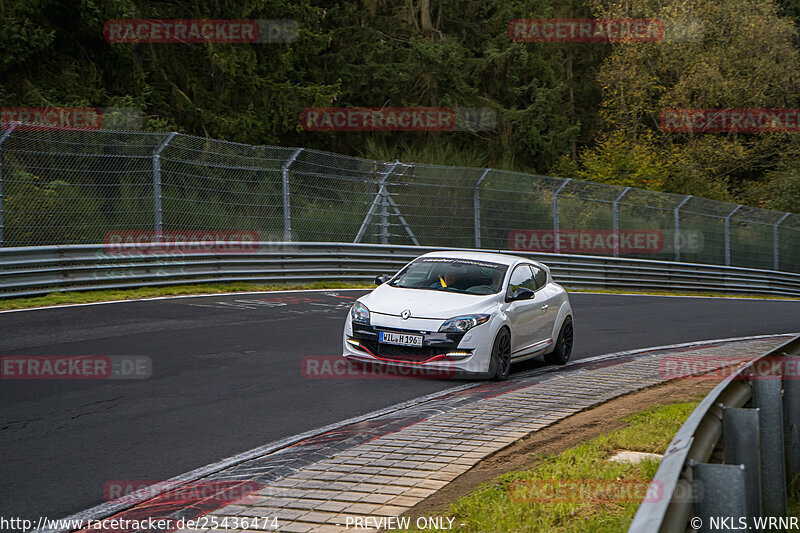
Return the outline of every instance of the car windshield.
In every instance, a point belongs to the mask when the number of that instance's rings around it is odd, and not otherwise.
[[[394,279],[389,282],[389,286],[405,288],[437,290],[467,294],[484,295],[498,293],[502,288],[503,280],[508,266],[487,262],[462,259],[442,258],[425,258],[413,262],[401,271]]]

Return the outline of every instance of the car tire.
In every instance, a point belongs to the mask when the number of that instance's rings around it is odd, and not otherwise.
[[[504,327],[498,333],[493,345],[489,369],[489,373],[493,381],[504,381],[509,377],[511,362],[511,349],[510,334],[508,329]]]
[[[567,316],[561,328],[554,350],[550,353],[544,355],[544,359],[548,364],[562,365],[566,364],[570,358],[573,344],[574,333],[572,320],[571,316]]]

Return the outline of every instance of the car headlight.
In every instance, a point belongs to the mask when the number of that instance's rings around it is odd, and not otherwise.
[[[370,311],[363,303],[356,301],[351,308],[350,312],[353,323],[357,323],[369,325],[370,323]]]
[[[438,332],[458,333],[462,333],[476,326],[489,321],[490,315],[468,315],[451,318],[443,323]]]

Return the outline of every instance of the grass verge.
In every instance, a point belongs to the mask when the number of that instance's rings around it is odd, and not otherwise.
[[[614,294],[634,294],[664,296],[714,297],[721,298],[758,299],[791,300],[800,300],[800,297],[759,294],[724,294],[711,292],[695,291],[678,291],[656,290],[647,290],[639,291],[627,289],[570,289],[569,293],[591,293]]]
[[[559,454],[539,456],[537,465],[530,470],[509,472],[484,485],[474,492],[458,499],[450,508],[450,516],[454,517],[459,531],[528,532],[617,532],[627,530],[650,481],[658,468],[658,460],[645,460],[637,464],[611,462],[607,459],[619,450],[663,453],[676,432],[699,402],[699,400],[656,406],[624,418],[625,427],[568,449]],[[560,501],[541,502],[554,490],[566,496]]]
[[[144,287],[132,289],[56,292],[41,296],[0,299],[0,310],[11,310],[62,305],[129,300],[166,296],[193,295],[286,290],[333,289],[356,288],[375,288],[373,283],[353,282],[321,281],[308,283],[261,284],[244,282],[195,284],[153,287]],[[799,298],[764,295],[729,295],[705,292],[641,291],[606,289],[570,290],[571,293],[633,294],[650,295],[693,296],[770,299],[789,299],[800,300]]]
[[[195,284],[155,287],[145,287],[134,289],[55,292],[43,296],[0,299],[0,310],[9,310],[84,303],[89,303],[139,299],[156,297],[169,296],[267,291],[325,289],[366,288],[374,287],[374,284],[325,281],[306,283],[260,284],[243,282],[218,284]]]

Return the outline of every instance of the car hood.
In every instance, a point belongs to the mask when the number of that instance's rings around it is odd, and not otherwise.
[[[420,318],[447,319],[461,315],[487,312],[493,307],[498,295],[471,295],[432,290],[399,288],[393,287],[385,284],[380,286],[367,295],[358,299],[373,312],[399,316],[405,310],[409,310],[412,317]]]

